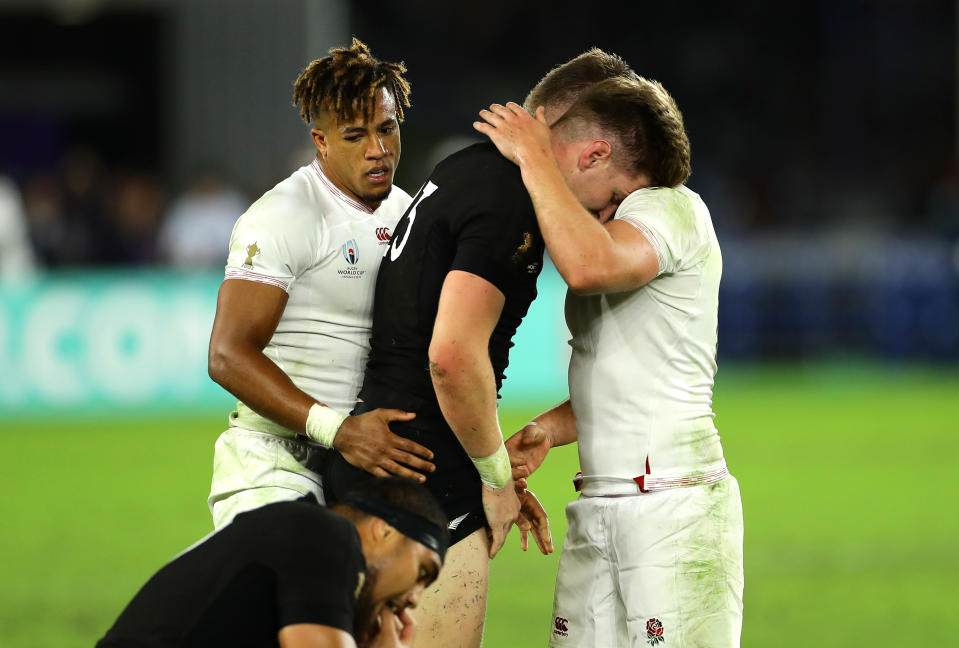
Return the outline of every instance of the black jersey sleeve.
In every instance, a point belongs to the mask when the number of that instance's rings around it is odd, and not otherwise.
[[[480,210],[468,214],[457,223],[455,255],[450,269],[464,271],[477,275],[490,282],[506,295],[516,276],[526,272],[527,253],[538,234],[530,217],[531,212],[528,195],[523,188],[521,194],[517,194],[516,186],[500,187],[497,196]]]
[[[287,553],[288,557],[277,570],[277,617],[280,628],[293,624],[306,623],[335,627],[352,634],[356,596],[364,576],[365,562],[362,556],[359,539],[352,524],[343,518],[333,519],[334,524],[316,525],[315,529],[306,528],[301,524],[296,532],[306,546],[300,547],[298,541],[292,541]]]

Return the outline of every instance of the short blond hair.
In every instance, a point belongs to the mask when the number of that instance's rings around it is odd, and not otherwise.
[[[524,102],[524,109],[533,114],[538,106],[568,106],[574,103],[584,90],[595,83],[612,78],[637,79],[638,77],[625,60],[615,54],[594,47],[570,60],[551,69],[534,87],[527,96]]]

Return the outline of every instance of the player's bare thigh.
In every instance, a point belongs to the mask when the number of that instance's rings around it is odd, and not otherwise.
[[[486,527],[477,530],[450,548],[443,567],[437,581],[423,593],[415,614],[418,625],[413,648],[447,648],[454,646],[465,648],[480,648],[485,620],[489,571],[489,543]]]

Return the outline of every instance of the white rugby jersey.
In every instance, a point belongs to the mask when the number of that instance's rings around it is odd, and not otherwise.
[[[373,296],[377,272],[393,228],[411,202],[410,195],[394,185],[387,199],[374,211],[341,191],[326,177],[315,159],[267,192],[238,219],[232,235],[224,280],[237,279],[255,281],[283,288],[289,295],[287,304],[264,354],[280,367],[300,390],[341,413],[349,413],[361,386],[370,346]],[[266,432],[295,434],[257,415],[242,403],[238,403],[236,426]]]
[[[614,218],[631,223],[645,235],[655,249],[659,264],[659,276],[640,288],[620,293],[584,296],[567,295],[566,319],[572,335],[569,375],[570,397],[576,418],[581,469],[585,475],[633,478],[645,473],[647,458],[652,474],[695,472],[713,466],[724,459],[711,405],[716,362],[718,291],[722,269],[721,255],[708,209],[698,194],[684,187],[643,189],[630,194],[619,207]]]

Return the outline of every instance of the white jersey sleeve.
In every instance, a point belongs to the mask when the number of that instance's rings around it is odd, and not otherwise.
[[[295,280],[314,264],[317,250],[326,248],[322,239],[325,229],[315,227],[316,215],[308,206],[286,196],[271,196],[267,195],[256,202],[239,218],[232,233],[226,269],[225,278],[255,281],[279,287],[289,293]]]
[[[659,265],[658,275],[676,273],[687,269],[699,263],[708,251],[710,243],[710,234],[697,214],[689,195],[679,189],[663,188],[650,188],[633,192],[622,202],[614,218],[630,223],[643,233],[655,250]]]

